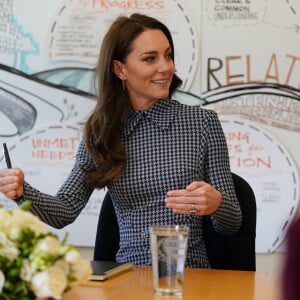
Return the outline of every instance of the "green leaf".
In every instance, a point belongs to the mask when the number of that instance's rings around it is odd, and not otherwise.
[[[30,208],[32,204],[33,203],[29,200],[25,200],[25,201],[21,203],[19,207],[21,207],[19,208],[25,211],[28,211]]]
[[[19,268],[15,268],[8,270],[7,274],[7,278],[11,279],[16,278],[20,277],[19,276],[20,270]]]

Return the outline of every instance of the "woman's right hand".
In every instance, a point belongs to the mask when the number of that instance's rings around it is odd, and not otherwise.
[[[7,198],[12,199],[22,196],[24,191],[23,187],[24,177],[24,173],[21,169],[17,168],[10,168],[12,169],[2,168],[4,169],[0,169],[0,192],[4,194]]]

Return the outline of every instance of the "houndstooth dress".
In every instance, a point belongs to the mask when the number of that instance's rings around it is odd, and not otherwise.
[[[221,233],[232,234],[237,231],[241,223],[241,212],[235,193],[230,170],[227,146],[221,125],[215,112],[196,106],[189,106],[170,99],[163,99],[145,111],[131,111],[127,122],[121,129],[121,139],[127,154],[127,166],[124,174],[117,180],[110,183],[108,187],[116,212],[120,230],[120,248],[117,254],[117,261],[129,261],[135,264],[144,265],[151,264],[149,237],[149,226],[153,224],[187,224],[190,228],[186,266],[208,268],[209,264],[203,239],[202,222],[202,216],[174,214],[171,209],[167,208],[164,201],[169,190],[182,189],[194,181],[205,181],[209,183],[222,193],[222,201],[220,206],[211,216],[215,229]],[[60,228],[73,222],[87,203],[92,191],[85,186],[86,174],[82,171],[81,166],[94,168],[94,163],[87,153],[83,142],[80,142],[74,166],[70,174],[56,195],[52,196],[42,193],[25,182],[24,186],[25,190],[24,195],[26,199],[31,199],[33,203],[31,210],[45,222],[52,226]]]

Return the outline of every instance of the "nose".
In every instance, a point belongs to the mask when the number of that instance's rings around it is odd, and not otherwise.
[[[158,72],[161,72],[174,71],[175,69],[174,63],[172,59],[163,57],[163,58],[160,59],[158,66]]]

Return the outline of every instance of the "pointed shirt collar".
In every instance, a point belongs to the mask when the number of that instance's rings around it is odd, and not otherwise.
[[[133,130],[137,127],[140,121],[144,118],[146,118],[153,122],[156,126],[161,128],[163,130],[167,129],[175,117],[178,109],[179,104],[177,101],[169,99],[162,99],[157,102],[147,110],[140,111],[132,109],[130,110],[127,122],[122,128],[122,132],[125,137],[129,136]]]

